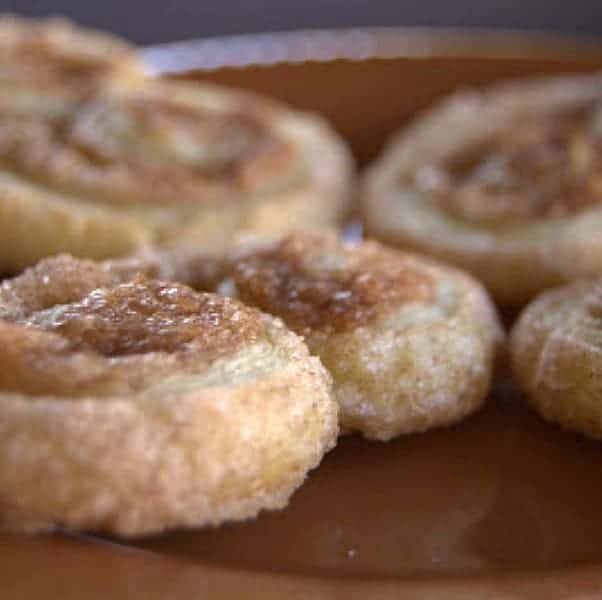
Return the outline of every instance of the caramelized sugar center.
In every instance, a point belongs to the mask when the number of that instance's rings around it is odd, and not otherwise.
[[[423,167],[416,176],[418,186],[434,194],[445,208],[462,218],[479,222],[494,222],[570,216],[602,203],[602,108],[591,106],[558,114],[533,115],[517,120],[485,145],[453,157],[445,163]]]
[[[109,357],[156,352],[200,352],[208,360],[236,350],[246,342],[253,341],[260,333],[261,323],[253,311],[232,300],[209,294],[201,294],[181,285],[148,280],[139,276],[132,282],[106,288],[97,288],[78,301],[34,313],[17,321],[21,324],[57,333],[67,339],[74,350],[92,350]]]
[[[387,250],[370,242],[358,248],[346,247],[333,240],[310,236],[292,236],[276,247],[249,255],[236,263],[234,271],[234,279],[241,298],[269,313],[279,316],[296,332],[303,333],[312,330],[330,333],[346,331],[366,324],[385,315],[403,303],[416,302],[428,302],[434,294],[434,282],[431,275],[420,269],[411,258]]]

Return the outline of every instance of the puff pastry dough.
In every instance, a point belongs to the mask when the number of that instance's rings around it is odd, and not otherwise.
[[[160,267],[168,277],[180,278],[200,289],[213,289],[240,299],[247,304],[280,318],[294,331],[303,337],[311,352],[320,358],[333,377],[335,396],[339,404],[341,425],[345,430],[359,432],[371,439],[388,440],[400,434],[420,431],[458,421],[478,408],[488,394],[497,348],[503,336],[493,305],[481,285],[464,273],[422,257],[389,249],[370,241],[356,245],[343,243],[334,236],[312,233],[296,233],[280,241],[264,244],[245,244],[225,256],[213,255],[163,255],[155,259],[155,268]]]
[[[483,281],[498,302],[510,306],[522,305],[541,290],[573,280],[602,274],[602,75],[595,74],[502,84],[485,90],[459,93],[426,112],[393,140],[379,160],[369,169],[364,181],[362,208],[368,233],[392,245],[422,251],[465,268]]]
[[[560,424],[564,428],[580,432],[590,437],[602,439],[602,280],[578,282],[544,293],[530,304],[521,315],[511,334],[511,355],[514,374],[525,393],[528,403],[546,420]]]
[[[46,260],[0,287],[0,529],[29,532],[50,530],[56,527],[99,530],[125,536],[145,534],[179,526],[199,526],[252,517],[260,510],[283,507],[305,476],[334,444],[337,436],[337,406],[332,397],[330,377],[317,359],[310,356],[304,343],[276,319],[229,298],[195,292],[186,286],[133,276],[133,270],[61,257]]]
[[[194,243],[204,247],[226,247],[241,231],[269,237],[281,234],[299,226],[318,227],[336,226],[348,212],[351,163],[346,147],[323,121],[248,94],[202,84],[146,80],[106,87],[105,93],[96,96],[70,118],[59,122],[27,118],[0,123],[0,270],[14,271],[61,251],[96,259],[123,255],[150,244]]]

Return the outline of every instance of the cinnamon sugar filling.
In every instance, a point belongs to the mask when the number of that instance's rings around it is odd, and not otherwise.
[[[302,333],[310,330],[331,333],[348,331],[384,316],[402,303],[427,302],[434,296],[435,283],[430,275],[414,266],[410,260],[368,243],[361,248],[342,248],[336,241],[310,236],[292,236],[273,248],[250,255],[238,261],[234,268],[234,279],[241,299],[269,313],[281,317],[295,332]]]
[[[211,360],[236,350],[261,336],[263,325],[256,312],[231,299],[210,294],[198,293],[183,285],[161,282],[138,276],[132,281],[91,289],[95,281],[110,279],[110,275],[99,270],[87,273],[85,261],[79,269],[79,262],[63,258],[50,261],[50,267],[44,276],[44,262],[21,277],[2,283],[0,299],[13,304],[1,308],[0,317],[13,324],[59,334],[68,344],[72,351],[89,350],[110,357],[158,352],[192,352],[202,354],[204,360]],[[79,271],[84,282],[80,284],[73,281]],[[65,264],[51,265],[62,260]],[[58,299],[67,301],[54,304]],[[60,272],[66,274],[61,280]],[[79,295],[87,288],[86,294]]]
[[[175,204],[256,191],[272,185],[293,170],[296,156],[291,144],[282,139],[259,114],[236,111],[221,113],[168,101],[161,97],[134,97],[117,100],[97,99],[86,106],[71,120],[46,122],[25,118],[0,120],[0,162],[16,172],[47,185],[55,186],[58,190],[100,195],[115,201],[125,196],[138,202]]]
[[[533,115],[519,119],[484,145],[464,151],[441,163],[428,165],[417,171],[416,182],[419,188],[435,196],[442,207],[461,218],[471,221],[489,223],[572,216],[602,203],[602,125],[599,107],[588,106],[558,114]]]

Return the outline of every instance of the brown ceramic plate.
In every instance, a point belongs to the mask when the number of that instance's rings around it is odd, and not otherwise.
[[[602,446],[548,426],[523,407],[520,397],[509,382],[499,382],[485,409],[459,426],[401,439],[385,445],[345,437],[295,496],[286,511],[264,514],[256,521],[203,531],[179,532],[127,544],[87,537],[0,537],[0,596],[3,600],[136,599],[248,599],[465,598],[585,598],[602,596]],[[144,50],[154,71],[180,73],[202,68],[186,76],[257,90],[285,100],[298,107],[324,112],[350,141],[360,163],[372,157],[389,133],[436,97],[455,88],[536,73],[584,71],[602,67],[602,44],[533,34],[382,29],[255,36],[180,43]]]

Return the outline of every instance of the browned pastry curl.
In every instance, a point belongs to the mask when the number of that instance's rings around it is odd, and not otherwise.
[[[482,280],[501,304],[519,306],[545,288],[583,277],[602,274],[602,238],[599,234],[602,216],[602,77],[597,74],[505,84],[479,92],[463,92],[438,104],[397,137],[364,178],[363,211],[369,233],[393,245],[422,251],[464,267]]]
[[[333,445],[337,434],[337,409],[330,393],[330,378],[317,359],[310,357],[304,343],[275,319],[229,298],[196,292],[178,283],[165,283],[138,275],[131,279],[130,267],[105,265],[62,257],[47,260],[0,286],[0,528],[16,531],[42,531],[58,527],[101,530],[121,535],[138,535],[180,526],[199,526],[255,516],[260,509],[283,507],[308,472]]]
[[[547,420],[594,438],[602,439],[602,280],[578,282],[546,292],[534,300],[522,313],[511,334],[511,355],[514,374],[524,391],[529,404]]]
[[[244,245],[226,258],[199,254],[175,255],[171,276],[182,278],[197,287],[231,294],[249,305],[281,318],[294,331],[303,336],[311,352],[319,357],[333,377],[335,394],[341,409],[341,424],[346,430],[359,431],[371,439],[387,440],[399,434],[420,431],[457,421],[478,408],[486,397],[491,379],[496,347],[503,336],[491,302],[479,284],[461,272],[421,257],[388,249],[375,242],[347,245],[332,236],[298,233],[281,241],[265,245]],[[165,254],[157,262],[165,270],[170,261]]]
[[[60,122],[27,118],[0,122],[0,187],[5,195],[0,206],[0,269],[17,270],[47,255],[63,251],[94,258],[120,256],[150,244],[192,243],[210,248],[229,246],[235,236],[245,232],[272,238],[296,226],[335,227],[348,212],[351,162],[344,145],[322,120],[298,113],[255,96],[201,84],[150,80],[109,87],[68,119]]]
[[[238,291],[245,300],[271,314],[278,315],[292,328],[302,334],[321,333],[328,335],[350,331],[384,317],[401,305],[409,303],[429,303],[434,300],[435,284],[431,273],[417,262],[416,257],[391,252],[373,243],[367,242],[358,247],[346,249],[332,238],[296,234],[271,247],[244,256],[234,262],[233,277]]]

